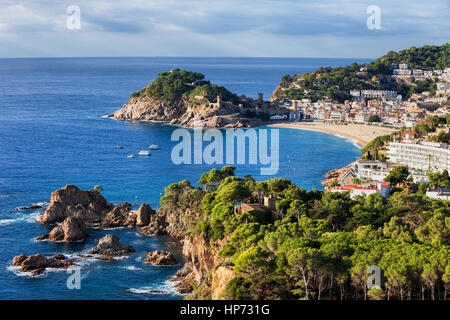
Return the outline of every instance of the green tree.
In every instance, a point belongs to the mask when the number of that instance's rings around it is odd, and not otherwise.
[[[389,174],[384,180],[391,183],[391,184],[396,185],[403,183],[407,183],[406,182],[409,176],[409,171],[407,167],[402,166],[398,166],[391,170]]]

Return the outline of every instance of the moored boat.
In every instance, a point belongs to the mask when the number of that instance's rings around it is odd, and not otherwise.
[[[143,150],[141,151],[140,151],[138,155],[141,156],[149,156],[151,153],[149,151]]]

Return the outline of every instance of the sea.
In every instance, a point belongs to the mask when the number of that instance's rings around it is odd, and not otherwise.
[[[230,91],[256,98],[260,92],[268,99],[284,74],[298,74],[312,71],[321,66],[344,66],[355,62],[368,62],[361,59],[271,58],[64,58],[0,59],[0,299],[182,299],[169,280],[182,266],[183,260],[179,244],[169,237],[143,237],[130,228],[107,230],[89,229],[90,238],[84,243],[63,243],[35,242],[36,237],[50,231],[51,227],[38,224],[37,219],[45,209],[23,210],[19,208],[36,204],[45,208],[53,191],[71,183],[82,189],[89,189],[101,184],[104,197],[112,203],[131,202],[135,207],[148,202],[155,210],[166,185],[187,179],[195,186],[202,173],[222,166],[202,164],[175,164],[170,154],[177,142],[170,139],[173,131],[181,128],[162,123],[121,121],[105,118],[126,103],[131,93],[145,86],[155,78],[159,72],[180,68],[204,73],[207,80],[227,87]],[[347,165],[361,154],[354,141],[319,132],[282,128],[279,132],[279,172],[272,176],[261,176],[261,165],[247,164],[235,165],[239,176],[250,174],[257,180],[265,180],[274,176],[288,178],[301,187],[308,189],[322,189],[321,182],[326,171]],[[77,270],[48,270],[38,276],[23,273],[11,265],[13,257],[22,253],[28,255],[39,253],[44,255],[63,254],[76,260]],[[95,240],[111,233],[117,235],[122,243],[132,245],[137,252],[113,262],[76,258],[96,245]],[[177,266],[159,267],[142,263],[147,250],[171,250],[180,262]],[[147,150],[152,143],[161,146],[148,157],[127,158],[128,154],[136,154],[141,150]],[[79,286],[74,287],[71,277],[79,272]]]

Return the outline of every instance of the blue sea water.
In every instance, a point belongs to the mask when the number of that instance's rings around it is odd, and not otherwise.
[[[14,208],[38,202],[48,202],[52,191],[70,183],[85,190],[99,184],[104,187],[103,195],[113,203],[130,202],[136,205],[147,202],[156,209],[165,185],[185,179],[196,182],[202,173],[215,166],[205,165],[174,165],[171,160],[171,149],[177,143],[169,140],[175,127],[147,122],[128,122],[102,118],[118,109],[127,101],[130,94],[149,83],[161,71],[183,68],[204,73],[209,81],[225,86],[235,93],[256,97],[259,91],[269,96],[285,73],[295,74],[312,71],[320,66],[337,66],[350,64],[353,59],[305,59],[247,58],[86,58],[81,59],[0,59],[0,299],[182,299],[172,289],[172,285],[168,280],[182,266],[158,267],[143,264],[142,258],[147,250],[170,249],[182,261],[179,245],[166,237],[140,237],[133,229],[89,230],[90,236],[86,243],[70,244],[35,242],[34,238],[49,231],[51,227],[39,225],[36,220],[43,210],[19,211]],[[280,129],[280,169],[277,176],[288,178],[306,189],[321,188],[320,182],[327,171],[348,164],[360,154],[359,149],[350,141],[323,133],[290,129]],[[46,255],[61,253],[71,257],[96,245],[94,240],[112,232],[119,236],[122,242],[136,247],[136,253],[115,262],[103,262],[92,260],[78,260],[82,277],[80,290],[69,290],[65,282],[70,275],[66,271],[50,272],[34,278],[22,274],[10,266],[12,258],[21,253],[28,255],[39,253]],[[251,174],[258,180],[271,178],[259,175],[260,165],[237,165],[237,175]],[[160,144],[161,150],[153,151],[151,156],[128,159],[125,155],[147,149],[150,144]],[[123,145],[125,149],[115,149],[115,145]],[[162,292],[152,294],[149,290],[157,290]]]

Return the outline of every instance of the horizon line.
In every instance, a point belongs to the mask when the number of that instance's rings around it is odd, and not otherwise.
[[[177,58],[208,59],[267,59],[331,59],[345,59],[352,60],[350,59],[359,60],[375,60],[376,58],[338,57],[277,57],[269,56],[265,57],[251,56],[65,56],[37,56],[35,57],[31,56],[29,57],[0,57],[0,59],[115,59],[120,58],[122,59],[127,58],[131,59],[136,58]]]

